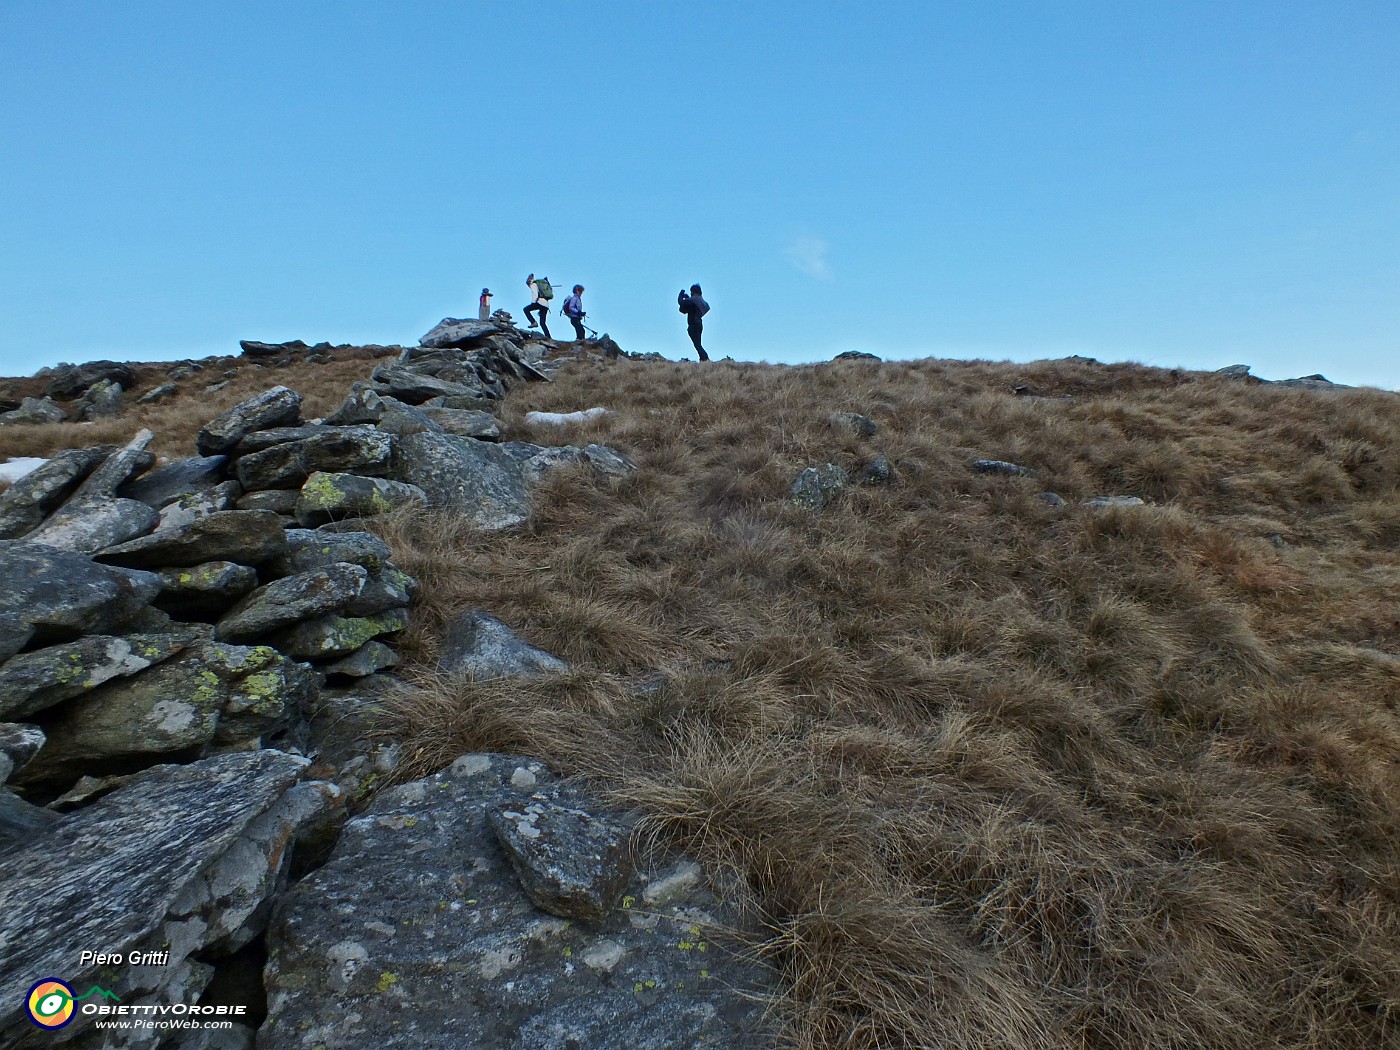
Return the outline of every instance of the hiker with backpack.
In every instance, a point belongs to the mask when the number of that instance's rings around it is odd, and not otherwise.
[[[576,341],[581,341],[585,339],[584,327],[581,322],[586,314],[583,309],[581,296],[585,289],[581,284],[573,285],[572,294],[563,302],[562,311],[572,324],[576,334]]]
[[[524,308],[524,314],[531,327],[540,327],[546,339],[552,339],[547,324],[548,304],[553,298],[553,289],[547,277],[537,279],[532,272],[527,277],[525,282],[531,293],[531,303]],[[538,322],[530,319],[531,311],[535,311]]]
[[[692,284],[689,293],[683,290],[678,295],[678,311],[687,315],[687,331],[701,362],[708,362],[709,358],[702,345],[703,317],[711,309],[702,296],[700,284]]]

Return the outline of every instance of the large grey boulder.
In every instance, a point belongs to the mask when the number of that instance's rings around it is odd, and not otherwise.
[[[50,1044],[55,1036],[38,1032],[22,1013],[26,992],[38,978],[55,974],[83,992],[95,984],[119,994],[123,1006],[196,1001],[213,971],[203,960],[223,954],[257,936],[268,910],[268,901],[286,883],[288,862],[298,831],[320,818],[335,801],[335,790],[322,783],[298,784],[307,760],[272,750],[221,755],[188,765],[160,767],[0,855],[0,992],[0,1044]],[[84,1046],[155,1046],[158,1036],[135,1033],[120,1043],[101,1043],[90,1016],[79,1012],[61,1035]],[[124,955],[134,951],[167,952],[160,965],[99,965],[79,959],[79,947]]]
[[[34,640],[41,644],[87,633],[103,633],[132,621],[160,592],[159,576],[96,564],[87,557],[44,546],[4,540],[0,545],[0,577],[6,584],[0,591],[0,616],[9,616],[34,628]]]
[[[445,318],[419,340],[421,346],[431,348],[463,347],[478,345],[489,337],[508,330],[503,326],[491,321],[484,321],[473,319],[463,319]]]
[[[91,421],[118,416],[121,412],[124,389],[120,384],[110,380],[103,379],[95,383],[75,402],[74,409],[79,420]]]
[[[63,399],[74,399],[99,382],[111,382],[128,389],[136,384],[136,375],[129,365],[107,360],[100,360],[77,365],[60,365],[53,371],[45,388],[45,394]]]
[[[226,453],[234,449],[242,438],[252,432],[297,423],[303,396],[284,386],[278,386],[241,402],[205,426],[197,435],[196,446],[202,455]]]
[[[316,472],[310,476],[301,488],[294,512],[299,523],[310,527],[351,518],[372,516],[388,512],[396,507],[425,502],[427,496],[419,486],[400,481],[335,472]]]
[[[0,414],[0,426],[13,425],[33,425],[60,422],[66,420],[66,414],[62,408],[48,398],[24,397],[20,407]]]
[[[72,499],[43,522],[41,526],[23,538],[28,542],[46,545],[54,548],[88,554],[149,534],[155,529],[160,520],[160,513],[145,503],[133,500],[108,498],[83,501]]]
[[[214,637],[225,642],[238,642],[250,640],[295,623],[341,610],[360,593],[369,577],[368,571],[361,566],[345,563],[335,563],[275,581],[257,589],[235,605],[216,625]]]
[[[464,674],[479,680],[530,676],[568,670],[568,664],[559,658],[522,640],[507,625],[479,610],[472,609],[463,613],[451,623],[444,638],[438,669],[447,673]]]
[[[207,491],[224,481],[224,469],[227,462],[227,456],[199,456],[178,460],[148,473],[122,486],[116,493],[122,497],[141,501],[159,509],[187,494]]]
[[[287,552],[268,563],[267,571],[278,576],[287,576],[341,562],[345,562],[362,566],[373,573],[380,572],[391,559],[391,551],[386,543],[371,533],[360,531],[332,531],[320,529],[287,529],[286,534]]]
[[[487,815],[541,801],[588,813],[597,805],[571,785],[559,785],[539,761],[469,754],[438,775],[382,793],[364,815],[351,819],[327,864],[293,887],[278,905],[268,931],[268,1019],[258,1034],[260,1050],[404,1050],[435,1046],[460,1050],[654,1050],[706,1046],[740,1050],[772,1046],[776,1037],[764,1019],[768,983],[759,967],[724,946],[719,930],[743,928],[743,919],[708,888],[695,866],[643,853],[618,905],[592,923],[571,922],[539,909],[526,895]],[[464,993],[444,996],[444,974]]]
[[[480,381],[453,381],[420,373],[403,366],[385,364],[377,367],[371,374],[376,391],[410,405],[417,405],[439,396],[457,396],[476,397],[481,395],[483,389]]]
[[[334,428],[321,423],[312,422],[295,426],[279,427],[253,432],[240,439],[232,454],[236,458],[265,450],[274,446],[318,436],[331,432]]]
[[[47,515],[65,499],[89,473],[111,453],[111,447],[64,451],[57,454],[46,463],[13,483],[0,497],[0,540],[17,538],[38,527]]]
[[[19,776],[20,782],[63,783],[83,774],[125,773],[145,768],[166,758],[188,758],[210,750],[246,748],[283,731],[302,714],[316,688],[310,668],[289,660],[267,646],[245,647],[206,642],[136,675],[112,680],[59,707],[44,723],[48,743]]]
[[[284,552],[286,545],[281,519],[277,514],[267,511],[229,510],[211,513],[181,526],[160,530],[153,534],[106,549],[96,556],[96,561],[135,568],[159,568],[197,565],[208,561],[229,560],[244,564],[257,565]]]
[[[0,666],[0,722],[21,718],[82,694],[114,678],[130,676],[168,659],[199,639],[198,632],[186,629],[175,633],[120,636],[92,635],[15,656]]]
[[[395,448],[392,476],[422,489],[430,505],[447,507],[460,511],[483,529],[492,530],[507,528],[525,522],[529,512],[529,495],[521,464],[494,444],[445,434],[419,433],[400,438]]]
[[[236,462],[237,477],[245,490],[300,488],[311,474],[318,471],[347,472],[371,476],[387,470],[394,442],[393,436],[370,426],[329,427],[312,436],[272,446],[244,456]]]
[[[489,412],[471,409],[455,409],[439,407],[425,407],[422,411],[429,421],[445,432],[460,436],[495,441],[501,436],[499,420]],[[385,424],[381,422],[379,427],[384,428]]]

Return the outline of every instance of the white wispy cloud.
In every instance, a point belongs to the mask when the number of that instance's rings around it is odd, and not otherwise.
[[[788,244],[785,254],[789,262],[799,271],[821,281],[831,281],[835,278],[827,257],[828,245],[822,238],[810,236],[803,236],[795,239]]]

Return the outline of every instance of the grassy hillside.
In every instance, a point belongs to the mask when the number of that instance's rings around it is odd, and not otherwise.
[[[521,750],[595,776],[648,816],[650,828],[747,877],[771,935],[755,947],[784,974],[792,1045],[805,1047],[1132,1048],[1384,1047],[1400,1039],[1400,438],[1394,395],[1291,390],[1127,366],[851,363],[799,368],[618,363],[581,366],[511,397],[512,436],[531,436],[523,412],[609,406],[611,414],[540,441],[607,442],[637,459],[639,472],[610,486],[580,472],[552,477],[524,534],[486,534],[435,514],[400,517],[386,528],[401,564],[426,584],[407,651],[426,669],[441,621],[466,604],[482,607],[575,665],[573,673],[520,688],[428,679],[432,693],[404,705],[390,731],[405,738],[421,771],[471,749]],[[820,514],[793,507],[786,493],[801,467],[832,461],[854,470],[882,451],[895,463],[893,486],[852,488]],[[977,476],[968,466],[977,457],[1003,458],[1037,469],[1036,479]],[[1144,496],[1153,506],[1090,511],[1077,500],[1105,493]],[[880,433],[863,440],[829,418],[843,409],[873,416]],[[1048,488],[1070,501],[1058,510],[1034,498]]]
[[[574,364],[553,383],[517,387],[503,407],[508,438],[613,445],[640,466],[620,482],[562,469],[545,480],[531,525],[516,533],[481,533],[461,520],[422,510],[379,521],[400,565],[424,584],[403,652],[429,691],[401,703],[383,730],[403,740],[415,775],[471,750],[522,751],[592,776],[646,816],[648,829],[746,877],[767,932],[753,947],[782,973],[791,1045],[814,1048],[1386,1048],[1400,1041],[1400,399],[1380,392],[1296,390],[1124,365],[853,362],[796,368],[620,362]],[[269,370],[236,363],[229,388],[110,422],[0,431],[0,453],[23,456],[128,436],[138,423],[155,429],[164,455],[189,455],[197,426],[246,394],[282,382],[308,395],[308,414],[331,409],[370,360]],[[432,676],[441,625],[465,606],[480,607],[574,665],[570,673],[506,687]],[[853,486],[816,514],[791,504],[787,492],[801,468],[833,461],[854,472],[883,452],[895,466],[889,487]],[[530,428],[524,412],[596,406],[611,412],[573,428]],[[1034,467],[1034,478],[981,476],[969,467],[977,457]],[[1088,509],[1077,502],[1101,493],[1143,496],[1148,507]],[[846,410],[870,415],[880,431],[863,439],[831,416]],[[1062,509],[1035,498],[1046,489],[1066,498]]]

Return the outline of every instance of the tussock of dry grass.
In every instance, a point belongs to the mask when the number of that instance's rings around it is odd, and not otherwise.
[[[607,405],[612,413],[537,439],[611,444],[635,458],[639,472],[613,484],[561,471],[540,490],[533,522],[517,535],[483,534],[446,515],[404,515],[381,523],[401,563],[427,583],[407,648],[429,688],[390,719],[422,772],[475,748],[525,751],[589,776],[643,813],[651,830],[745,876],[766,916],[770,937],[755,948],[784,975],[793,1047],[1323,1048],[1392,1046],[1400,1035],[1400,667],[1400,502],[1400,423],[1392,395],[1282,390],[1130,366],[902,363],[791,368],[617,364],[579,367],[511,397],[504,411],[515,435],[531,437],[523,413]],[[467,605],[483,608],[575,666],[568,674],[505,686],[428,675],[443,623]],[[854,470],[882,451],[895,463],[894,486],[851,490],[817,516],[787,504],[786,491],[802,466],[830,461]],[[1053,510],[1033,497],[1048,487],[1072,502],[1105,492],[1143,496],[1153,509]],[[1035,480],[977,476],[967,468],[979,456],[1036,467]],[[842,409],[871,414],[881,433],[863,440],[829,422]],[[1030,400],[1007,393],[1016,384],[1052,399]]]

